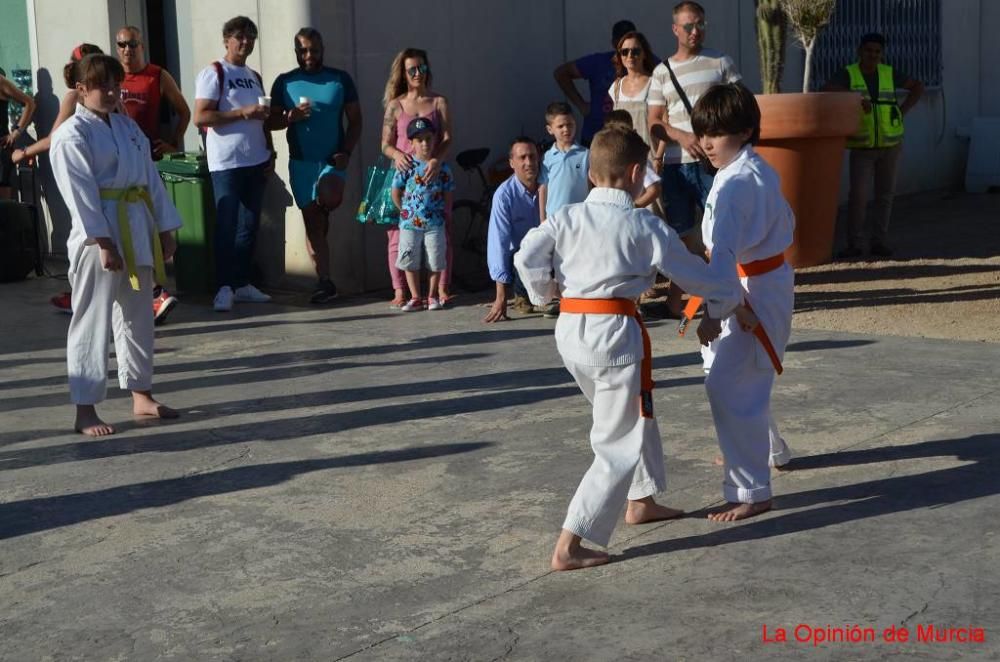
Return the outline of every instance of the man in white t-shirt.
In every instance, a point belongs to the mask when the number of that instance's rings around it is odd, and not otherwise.
[[[719,52],[703,47],[707,26],[704,9],[696,2],[685,1],[674,6],[672,30],[677,40],[677,52],[654,69],[648,100],[648,120],[651,135],[667,142],[661,175],[662,197],[667,222],[679,235],[692,252],[701,253],[703,249],[697,228],[711,185],[711,176],[706,173],[699,162],[705,155],[692,131],[690,113],[670,74],[671,68],[692,109],[705,91],[717,84],[742,80],[731,58]],[[672,286],[667,305],[675,315],[681,312],[681,290]]]
[[[213,304],[216,311],[230,311],[234,302],[265,302],[271,299],[250,283],[251,265],[267,175],[271,171],[273,151],[263,123],[269,114],[268,100],[259,74],[245,65],[247,57],[252,53],[258,33],[256,25],[248,17],[238,16],[224,23],[223,34],[226,55],[202,70],[196,78],[195,125],[206,131],[206,153],[212,180],[217,213],[214,233],[216,278],[218,290]]]

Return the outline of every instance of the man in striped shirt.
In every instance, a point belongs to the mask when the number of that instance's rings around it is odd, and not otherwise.
[[[703,47],[707,27],[704,9],[696,2],[685,1],[674,7],[672,30],[677,39],[677,52],[654,69],[648,100],[649,108],[648,117],[650,132],[653,138],[667,141],[661,172],[663,201],[668,223],[681,237],[692,252],[701,253],[700,236],[696,229],[711,186],[711,177],[702,170],[699,160],[705,156],[692,131],[690,113],[670,74],[671,68],[691,107],[713,85],[742,80],[731,58],[719,52]],[[668,304],[675,315],[680,313],[682,291],[672,286]]]

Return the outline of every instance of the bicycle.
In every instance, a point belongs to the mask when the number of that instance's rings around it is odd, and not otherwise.
[[[492,197],[497,187],[489,182],[482,168],[491,151],[487,148],[476,148],[457,153],[455,163],[470,176],[477,174],[481,185],[481,196],[477,199],[466,198],[454,201],[452,212],[453,237],[463,237],[454,244],[459,250],[454,252],[453,278],[466,290],[475,291],[487,288],[491,281],[486,261],[489,220]]]

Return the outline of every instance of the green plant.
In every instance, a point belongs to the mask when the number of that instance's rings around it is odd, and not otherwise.
[[[795,30],[797,36],[805,51],[805,61],[803,81],[803,92],[808,92],[811,78],[813,53],[817,38],[821,31],[831,20],[836,4],[836,0],[780,0],[781,9],[785,16],[789,25]]]
[[[780,0],[757,0],[756,7],[756,23],[760,69],[764,94],[780,93],[780,84],[785,62],[785,50],[788,22]]]

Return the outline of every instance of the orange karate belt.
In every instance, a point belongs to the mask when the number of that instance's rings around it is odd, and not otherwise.
[[[773,256],[745,264],[737,264],[737,270],[740,277],[750,277],[765,274],[781,267],[785,262],[784,254],[780,253]],[[777,374],[782,374],[783,368],[777,353],[762,324],[758,324],[753,333],[766,351]],[[691,296],[688,300],[683,312],[681,321],[678,327],[678,334],[683,336],[687,326],[694,318],[703,301],[703,297]],[[745,300],[744,305],[752,311],[749,303]]]
[[[650,337],[635,302],[626,298],[596,299],[560,298],[560,313],[623,315],[633,317],[639,325],[641,331],[643,344],[643,357],[641,363],[641,376],[640,407],[642,418],[653,418],[653,408],[652,391],[655,385],[652,376],[652,358]]]

